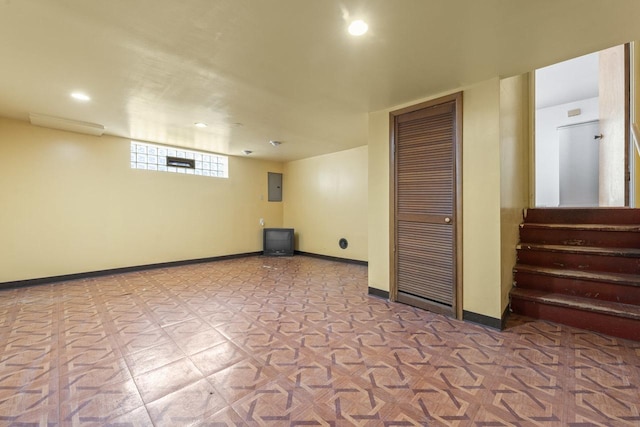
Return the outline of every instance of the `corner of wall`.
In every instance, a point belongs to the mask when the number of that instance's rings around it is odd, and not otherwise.
[[[501,257],[501,309],[503,313],[509,302],[509,293],[512,287],[513,279],[512,271],[516,261],[516,246],[519,241],[519,226],[523,218],[523,210],[528,207],[529,195],[529,155],[530,151],[529,130],[529,83],[527,74],[501,80],[500,103],[500,192],[500,221]]]
[[[368,145],[323,155],[289,162],[284,165],[284,204],[283,223],[288,227],[295,228],[297,237],[296,250],[303,252],[332,257],[367,262],[368,244],[367,228],[368,200],[367,184],[368,176]],[[349,244],[343,249],[338,243],[343,237]]]

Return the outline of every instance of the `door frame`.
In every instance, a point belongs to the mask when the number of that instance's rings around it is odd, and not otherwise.
[[[624,90],[625,103],[624,108],[624,131],[625,145],[624,150],[625,154],[624,165],[625,174],[624,185],[624,207],[634,207],[632,204],[638,205],[639,201],[634,199],[634,186],[632,182],[635,177],[635,159],[631,156],[634,154],[633,150],[632,131],[631,126],[632,120],[631,116],[633,107],[633,97],[636,95],[632,80],[634,79],[633,74],[635,71],[633,65],[633,50],[636,42],[629,42],[621,44],[624,48],[624,71],[625,75]],[[536,183],[537,179],[536,168],[536,155],[537,149],[535,127],[537,118],[535,101],[536,93],[536,70],[529,71],[529,139],[530,143],[529,148],[529,206],[533,208],[537,207],[538,199],[536,196]],[[555,208],[546,205],[545,208]]]
[[[631,203],[633,198],[630,193],[632,189],[631,180],[634,179],[634,172],[631,167],[634,162],[630,155],[634,154],[632,150],[631,119],[631,81],[632,77],[631,60],[631,43],[625,43],[624,46],[624,95],[625,99],[624,114],[625,156],[624,167],[625,168],[624,189],[625,193],[624,198],[625,207],[631,207]]]
[[[397,271],[396,200],[397,189],[396,144],[396,117],[408,113],[436,106],[453,101],[455,106],[455,122],[453,175],[454,179],[454,199],[452,216],[454,221],[453,240],[454,263],[453,280],[454,286],[453,293],[452,310],[456,318],[461,320],[463,313],[462,296],[463,292],[462,279],[462,246],[462,233],[463,229],[462,204],[462,126],[463,115],[462,106],[463,92],[459,92],[393,111],[389,113],[389,126],[390,134],[389,138],[390,160],[389,228],[390,232],[389,241],[390,268],[389,272],[390,276],[389,297],[390,301],[397,301],[398,294]]]

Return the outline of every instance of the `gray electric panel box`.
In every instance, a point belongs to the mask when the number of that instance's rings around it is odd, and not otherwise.
[[[278,173],[268,172],[268,201],[273,202],[278,202],[282,201],[282,174]]]

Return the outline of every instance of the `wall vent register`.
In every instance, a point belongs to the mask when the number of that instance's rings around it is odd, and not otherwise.
[[[228,157],[219,155],[151,144],[131,141],[131,168],[136,169],[149,170],[197,175],[211,177],[228,178]]]

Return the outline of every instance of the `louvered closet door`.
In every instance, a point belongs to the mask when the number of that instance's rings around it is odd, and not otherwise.
[[[455,177],[456,121],[455,100],[397,116],[395,120],[395,225],[397,301],[447,314],[455,314],[455,216],[456,186]]]

